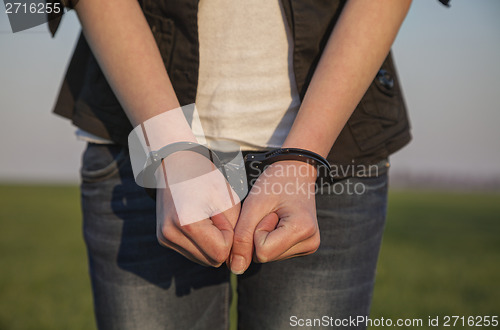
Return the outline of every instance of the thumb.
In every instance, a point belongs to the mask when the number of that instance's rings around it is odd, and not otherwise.
[[[255,233],[255,258],[257,262],[266,262],[283,259],[297,255],[309,254],[313,252],[318,248],[319,242],[319,230],[315,216],[307,212],[301,212],[297,210],[295,214],[279,219],[274,219],[274,222],[270,220],[268,226],[258,226]],[[275,229],[271,226],[275,224]]]
[[[266,214],[265,208],[259,208],[254,206],[254,205],[249,198],[243,204],[240,216],[236,225],[234,232],[233,245],[229,260],[229,265],[232,272],[238,275],[242,274],[249,266],[252,260],[254,235],[255,229],[258,224]]]

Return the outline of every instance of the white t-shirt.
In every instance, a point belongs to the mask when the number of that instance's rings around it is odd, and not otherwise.
[[[200,0],[198,15],[199,47],[200,56],[199,79],[196,98],[196,105],[206,140],[211,146],[215,146],[214,140],[233,142],[241,146],[241,150],[250,150],[281,147],[291,128],[300,104],[293,68],[293,41],[280,0],[251,0],[245,1],[223,0]],[[79,129],[76,133],[79,139],[96,143],[114,143]]]
[[[251,0],[245,1],[223,0],[201,0],[199,4],[198,23],[200,50],[200,63],[196,105],[207,141],[215,139],[236,142],[245,150],[281,147],[294,121],[300,102],[293,71],[293,45],[292,38],[280,0]]]

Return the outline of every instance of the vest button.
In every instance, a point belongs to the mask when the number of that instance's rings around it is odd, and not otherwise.
[[[384,69],[380,69],[377,74],[376,78],[380,84],[381,85],[385,88],[389,90],[391,90],[394,86],[394,80],[391,74],[385,70]]]

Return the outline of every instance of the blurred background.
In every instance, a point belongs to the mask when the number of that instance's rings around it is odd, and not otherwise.
[[[500,315],[500,179],[500,0],[453,0],[449,9],[434,1],[415,1],[394,45],[393,50],[410,114],[414,138],[411,144],[391,158],[391,186],[387,225],[377,275],[372,317],[396,318],[456,315],[463,316]],[[51,114],[51,110],[80,28],[74,12],[67,13],[55,38],[51,37],[45,25],[15,34],[11,32],[7,16],[2,8],[0,18],[0,329],[94,329],[94,324],[85,252],[80,230],[78,182],[80,157],[84,144],[76,140],[71,123]]]

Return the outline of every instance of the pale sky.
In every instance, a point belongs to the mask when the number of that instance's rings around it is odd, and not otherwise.
[[[500,178],[500,26],[500,0],[452,0],[450,10],[432,0],[415,0],[393,48],[410,115],[414,138],[411,144],[391,158],[393,173],[428,174],[485,179]],[[84,144],[74,138],[74,129],[69,122],[50,113],[60,83],[79,31],[79,25],[74,13],[66,14],[56,38],[52,39],[44,25],[15,35],[11,33],[6,14],[2,11],[0,15],[0,122],[0,182],[13,181],[58,181],[77,182],[80,157]]]

